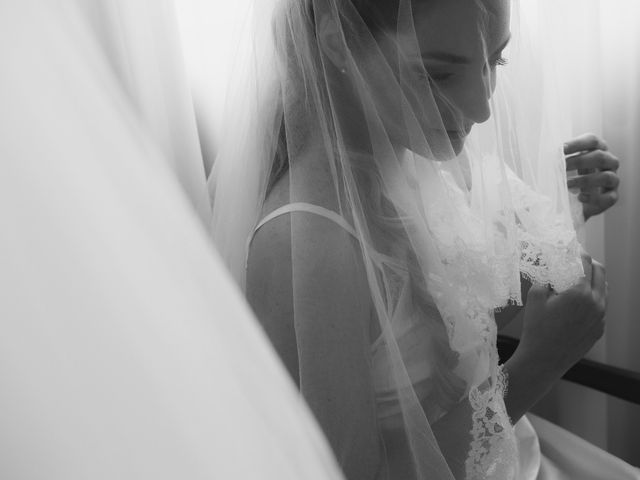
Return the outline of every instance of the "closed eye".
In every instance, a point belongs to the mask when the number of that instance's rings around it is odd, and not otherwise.
[[[438,82],[448,80],[455,74],[451,73],[446,72],[448,73],[440,73],[428,74],[428,76],[431,80],[436,81]]]

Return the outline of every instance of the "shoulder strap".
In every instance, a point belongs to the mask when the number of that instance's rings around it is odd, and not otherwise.
[[[295,203],[287,204],[273,211],[262,219],[255,228],[252,236],[266,223],[282,215],[297,211],[301,211],[310,213],[321,216],[339,225],[354,237],[357,237],[355,230],[344,218],[337,213],[324,207],[302,202],[297,202]]]
[[[336,223],[344,229],[355,238],[357,238],[356,232],[353,228],[345,219],[335,212],[320,206],[302,202],[297,202],[285,205],[273,211],[266,216],[257,224],[249,238],[247,239],[245,251],[245,272],[247,267],[249,249],[252,241],[257,231],[268,222],[278,217],[291,212],[300,211],[316,214]]]
[[[250,245],[257,231],[268,222],[276,218],[285,214],[299,211],[306,212],[321,216],[337,224],[345,230],[357,240],[359,240],[355,229],[341,216],[336,212],[320,206],[303,202],[297,202],[285,205],[273,211],[263,218],[255,227],[251,235],[247,240],[246,246],[245,267],[248,260],[248,256]],[[396,262],[393,258],[374,250],[371,254],[379,260],[389,264],[395,264]]]

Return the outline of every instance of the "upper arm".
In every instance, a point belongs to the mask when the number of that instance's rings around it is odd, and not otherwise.
[[[293,379],[299,385],[298,359],[293,318],[290,219],[288,215],[283,215],[267,223],[257,231],[251,243],[248,256],[246,278],[246,293],[248,301],[270,340]]]
[[[296,379],[305,398],[322,427],[348,478],[373,478],[379,466],[380,444],[376,421],[375,397],[371,377],[371,344],[369,330],[371,317],[370,294],[361,254],[357,243],[345,230],[325,218],[295,211],[291,216],[283,216],[264,225],[253,240],[247,274],[247,290],[250,302],[288,367]]]

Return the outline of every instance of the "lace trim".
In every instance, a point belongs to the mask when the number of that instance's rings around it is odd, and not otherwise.
[[[513,429],[505,408],[503,399],[507,388],[506,376],[500,367],[496,367],[496,375],[484,391],[477,387],[472,388],[469,393],[469,400],[473,409],[471,434],[472,438],[469,454],[466,461],[466,476],[467,480],[494,479],[499,480],[515,479],[517,475],[518,453]]]
[[[493,225],[484,225],[480,217],[467,206],[463,195],[451,180],[451,200],[456,204],[458,215],[451,215],[446,206],[429,212],[431,230],[437,245],[448,281],[457,288],[461,285],[468,285],[471,295],[486,308],[500,308],[510,303],[522,305],[520,274],[537,283],[549,284],[557,291],[568,290],[583,274],[579,243],[569,212],[559,213],[553,210],[551,200],[535,192],[511,172],[507,181],[512,186],[513,203],[509,208],[496,209],[492,214]]]
[[[520,253],[520,269],[523,274],[536,283],[549,284],[557,291],[562,291],[572,286],[583,274],[580,252],[580,246],[575,229],[580,223],[582,205],[571,195],[567,198],[569,210],[559,213],[553,207],[550,199],[535,192],[511,171],[508,175],[514,202],[514,209]]]

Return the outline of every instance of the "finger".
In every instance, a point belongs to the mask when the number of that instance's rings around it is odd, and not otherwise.
[[[594,134],[588,133],[579,136],[565,143],[564,148],[564,154],[569,155],[575,153],[599,149],[600,150],[609,150],[606,142]]]
[[[578,176],[571,178],[567,181],[567,185],[569,188],[592,189],[598,188],[611,189],[616,189],[619,185],[620,179],[614,171],[605,171]]]
[[[619,196],[616,190],[612,191],[601,193],[596,194],[588,192],[581,192],[578,196],[578,200],[583,203],[594,206],[597,210],[602,211],[607,209],[611,207],[617,203]]]
[[[581,257],[585,278],[589,280],[589,282],[591,281],[592,267],[593,260],[591,256],[587,254],[583,253],[582,252]]]
[[[566,167],[567,171],[576,170],[592,170],[596,169],[601,170],[608,170],[617,171],[620,164],[619,160],[616,156],[609,152],[598,149],[589,152],[571,156],[566,158]]]
[[[606,301],[607,293],[606,271],[603,265],[596,261],[593,261],[592,266],[592,270],[591,285],[592,291],[597,302],[604,306]]]

